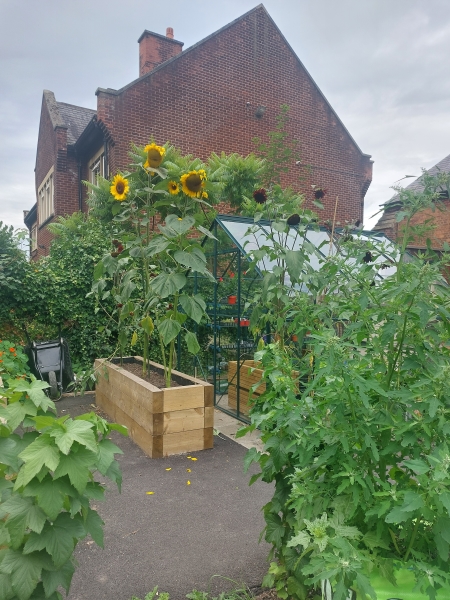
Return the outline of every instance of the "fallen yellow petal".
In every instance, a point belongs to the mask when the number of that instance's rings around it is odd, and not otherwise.
[[[191,483],[188,479],[187,484],[187,485],[191,485]]]
[[[148,495],[152,495],[155,493],[153,491],[149,491],[145,493]]]
[[[197,461],[197,458],[193,457],[191,457],[192,462],[193,461]]]
[[[171,468],[167,468],[164,470],[169,471],[171,470]]]
[[[188,459],[191,459],[191,456],[187,456]]]
[[[188,468],[185,470],[189,473],[192,471],[190,470],[192,469]]]

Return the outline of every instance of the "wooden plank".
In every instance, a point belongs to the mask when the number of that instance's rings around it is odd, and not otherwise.
[[[203,449],[208,449],[213,448],[214,444],[214,431],[212,427],[210,428],[206,428],[203,430],[204,436],[204,442]]]
[[[183,410],[167,412],[163,415],[164,420],[163,433],[167,434],[204,428],[204,422],[205,418],[204,413],[204,408],[193,408]]]
[[[197,430],[181,432],[169,434],[163,436],[163,455],[166,456],[188,452],[198,451],[204,449],[204,429],[197,429]]]
[[[201,386],[183,386],[185,387],[169,388],[162,390],[164,395],[164,412],[176,411],[191,408],[204,407],[204,388]]]
[[[209,428],[214,427],[214,408],[213,406],[211,407],[205,407],[204,412],[205,410],[204,422],[204,426],[205,428]]]

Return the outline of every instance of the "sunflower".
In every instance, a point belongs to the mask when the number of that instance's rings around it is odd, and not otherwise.
[[[314,191],[314,197],[316,200],[320,200],[324,198],[328,190],[326,189],[320,188],[316,188]]]
[[[129,191],[129,187],[128,180],[123,177],[119,174],[114,177],[112,184],[110,188],[110,192],[116,200],[121,201],[125,200],[127,195]]]
[[[208,199],[208,193],[204,191],[202,193],[202,198],[204,199]]]
[[[261,188],[256,190],[253,193],[253,197],[256,203],[260,204],[264,204],[267,200],[267,194],[265,188]]]
[[[144,150],[147,154],[147,159],[143,167],[147,169],[152,168],[157,168],[161,165],[164,155],[166,151],[164,147],[159,146],[154,143],[152,143],[146,146],[145,146]]]
[[[296,213],[292,215],[287,219],[287,224],[291,226],[294,226],[300,223],[300,216]]]
[[[169,181],[168,184],[168,189],[169,193],[173,195],[177,195],[179,193],[180,189],[178,183],[175,181]]]
[[[193,170],[188,173],[182,175],[180,179],[182,185],[182,189],[185,194],[192,198],[199,197],[206,192],[203,192],[204,182],[206,179],[206,172],[202,169],[198,170]]]

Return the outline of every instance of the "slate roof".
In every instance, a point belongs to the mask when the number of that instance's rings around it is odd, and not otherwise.
[[[93,116],[96,115],[96,111],[94,110],[65,103],[57,102],[57,106],[61,116],[67,128],[67,144],[73,144],[77,141],[81,134],[92,119]]]
[[[373,230],[383,231],[389,229],[394,229],[396,224],[396,215],[400,207],[398,194],[395,194],[384,206],[384,211],[379,220],[373,228]],[[450,154],[428,170],[426,170],[427,174],[432,175],[436,175],[440,172],[446,173],[450,173]],[[411,191],[421,192],[424,188],[423,179],[423,175],[421,175],[405,188]]]

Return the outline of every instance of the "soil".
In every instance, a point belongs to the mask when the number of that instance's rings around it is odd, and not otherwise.
[[[142,370],[142,363],[134,359],[127,359],[129,358],[123,360],[122,368],[127,371],[161,389],[166,389],[166,385],[163,371],[152,367],[148,367],[147,373],[144,377]],[[180,377],[172,375],[172,387],[179,387],[189,385],[193,385],[192,381],[185,380]],[[114,360],[114,364],[120,364],[120,360]]]

